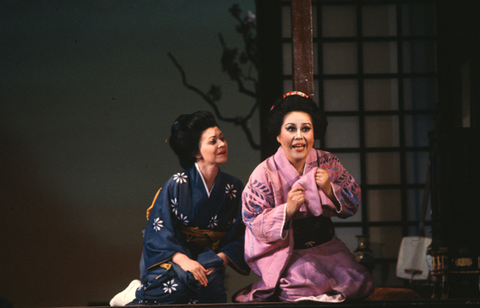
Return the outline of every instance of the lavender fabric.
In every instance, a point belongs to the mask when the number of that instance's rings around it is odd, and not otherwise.
[[[356,262],[353,255],[344,244],[336,237],[325,243],[309,249],[294,250],[294,240],[292,226],[292,221],[285,223],[285,208],[288,193],[293,187],[300,186],[305,188],[305,202],[293,218],[296,219],[322,215],[329,217],[335,216],[345,218],[353,215],[357,212],[361,197],[361,188],[340,163],[337,157],[330,153],[319,150],[312,150],[307,158],[304,174],[300,176],[287,159],[281,146],[278,151],[259,165],[253,172],[243,193],[242,216],[246,226],[245,245],[245,258],[248,265],[262,279],[235,293],[234,300],[238,302],[267,301],[278,299],[283,301],[312,300],[328,302],[339,302],[348,299],[358,299],[368,296],[373,290],[373,281],[367,270]],[[315,183],[315,173],[318,167],[328,171],[335,196],[340,205],[337,209],[334,204]]]

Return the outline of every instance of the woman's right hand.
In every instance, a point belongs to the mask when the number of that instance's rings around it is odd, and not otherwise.
[[[306,190],[302,187],[298,186],[293,188],[289,191],[287,198],[286,211],[286,221],[289,221],[299,209],[301,206],[305,201],[304,192]]]
[[[195,279],[199,282],[201,286],[206,287],[208,283],[207,275],[209,274],[207,270],[198,262],[189,258],[189,257],[184,254],[177,252],[172,257],[172,261],[178,264],[185,272],[187,271],[191,272]]]

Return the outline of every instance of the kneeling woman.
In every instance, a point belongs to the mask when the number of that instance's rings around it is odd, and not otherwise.
[[[349,299],[358,299],[368,296],[373,290],[372,278],[366,268],[357,263],[354,256],[342,241],[335,236],[333,225],[330,217],[335,216],[345,218],[354,215],[358,208],[361,196],[360,187],[335,156],[330,153],[313,148],[314,136],[321,137],[325,133],[326,121],[313,101],[302,92],[291,92],[273,106],[269,114],[268,126],[281,145],[276,153],[261,163],[253,172],[243,193],[243,219],[247,227],[245,241],[245,250],[246,260],[251,269],[262,279],[237,293],[234,299],[238,302],[261,301],[293,301],[308,300],[330,302],[339,302]]]
[[[249,269],[244,260],[243,253],[245,229],[241,217],[241,194],[243,186],[239,179],[220,171],[219,165],[227,161],[228,146],[212,114],[205,111],[199,111],[195,113],[181,116],[173,123],[169,143],[179,159],[182,167],[186,169],[173,175],[164,185],[155,198],[144,234],[144,246],[141,264],[141,286],[136,290],[135,299],[129,305],[147,304],[205,303],[226,302],[226,294],[224,288],[224,265],[228,264],[242,274],[248,274]]]

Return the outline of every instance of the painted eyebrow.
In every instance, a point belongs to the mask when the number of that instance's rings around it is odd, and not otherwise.
[[[302,123],[301,125],[310,125],[311,127],[312,124],[308,122],[304,122],[306,123]],[[294,123],[287,123],[283,126],[292,125],[297,125]]]
[[[209,136],[207,139],[217,138],[217,135],[212,135],[213,136]],[[223,133],[218,136],[219,138],[223,137]]]

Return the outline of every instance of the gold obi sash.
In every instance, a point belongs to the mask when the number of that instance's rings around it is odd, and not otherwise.
[[[225,236],[226,232],[217,231],[205,229],[201,229],[197,227],[190,227],[183,225],[179,225],[179,229],[182,234],[184,234],[188,243],[200,247],[208,247],[213,250],[217,250],[220,240]]]

